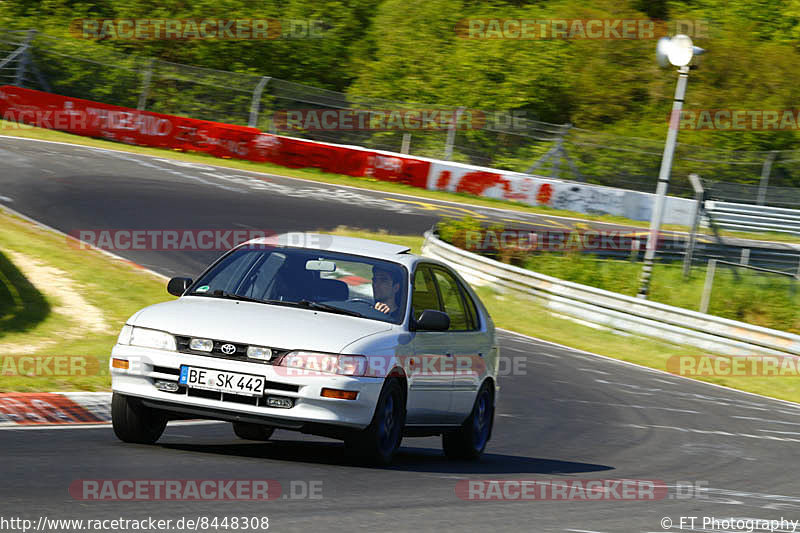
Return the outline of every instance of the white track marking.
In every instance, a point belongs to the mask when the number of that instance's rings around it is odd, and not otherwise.
[[[82,429],[108,429],[112,427],[112,423],[108,422],[107,423],[87,424],[42,425],[18,425],[14,423],[4,423],[0,424],[0,431],[21,431],[40,430],[38,431],[53,430]],[[195,421],[176,421],[168,423],[168,428],[173,427],[218,424],[223,424],[228,422],[213,420],[197,420]]]

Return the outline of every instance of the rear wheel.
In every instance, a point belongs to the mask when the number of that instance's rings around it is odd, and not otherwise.
[[[266,441],[270,439],[274,431],[273,427],[250,423],[234,422],[232,425],[235,434],[240,438],[245,440]]]
[[[358,460],[370,463],[385,465],[390,463],[401,443],[405,422],[406,412],[402,387],[397,379],[391,379],[386,382],[381,392],[371,424],[364,430],[353,435],[345,441],[347,448]]]
[[[479,391],[471,414],[459,429],[443,434],[443,446],[446,456],[451,459],[459,459],[476,460],[481,456],[490,438],[493,424],[494,410],[494,397],[491,382],[485,382]]]
[[[167,417],[162,412],[143,406],[139,400],[115,393],[112,396],[111,412],[113,428],[116,436],[123,442],[145,444],[153,444],[160,438],[167,424]]]

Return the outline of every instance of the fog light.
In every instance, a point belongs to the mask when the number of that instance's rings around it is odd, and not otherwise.
[[[267,406],[277,408],[291,408],[293,405],[293,401],[291,398],[279,397],[267,397]]]
[[[272,351],[270,348],[254,346],[249,346],[247,350],[247,357],[249,358],[262,360],[269,361],[272,357]]]
[[[179,388],[178,384],[175,382],[160,380],[155,381],[155,386],[158,390],[166,392],[177,392]]]
[[[321,396],[329,398],[341,399],[350,400],[354,400],[357,398],[358,392],[356,391],[336,390],[338,389],[323,388],[321,392]]]
[[[113,358],[112,361],[112,367],[114,368],[121,369],[125,369],[125,370],[129,369],[129,362],[130,361],[121,359]]]
[[[211,352],[213,348],[213,340],[205,339],[191,338],[189,348],[196,351],[207,352]]]

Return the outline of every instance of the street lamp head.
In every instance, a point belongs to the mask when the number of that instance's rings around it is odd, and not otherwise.
[[[695,54],[704,52],[704,50],[693,45],[691,38],[683,34],[679,34],[671,38],[663,37],[658,41],[656,55],[659,65],[665,67],[669,64],[681,67],[688,65]]]

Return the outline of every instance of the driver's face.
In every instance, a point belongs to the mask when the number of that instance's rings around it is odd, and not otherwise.
[[[378,271],[373,276],[372,283],[374,299],[381,301],[387,301],[393,298],[399,289],[399,284],[393,283],[390,275],[386,272]]]

